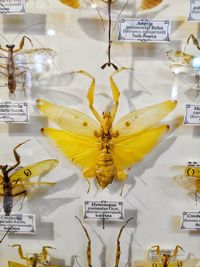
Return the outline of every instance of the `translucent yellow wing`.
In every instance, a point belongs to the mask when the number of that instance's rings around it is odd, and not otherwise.
[[[64,107],[48,102],[44,100],[37,100],[37,108],[46,116],[52,121],[54,122],[63,129],[67,131],[74,132],[78,134],[83,135],[92,136],[96,130],[97,131],[98,131],[100,127],[98,123],[88,116],[83,113],[76,110]]]
[[[136,6],[140,8],[141,9],[146,10],[151,9],[157,6],[163,2],[163,0],[136,0]]]
[[[169,50],[168,52],[167,50],[167,55],[172,64],[182,65],[186,65],[186,66],[190,65],[190,66],[192,65],[192,61],[194,58],[194,56],[187,53],[183,52],[179,50]]]
[[[190,177],[182,175],[178,175],[174,177],[173,176],[173,180],[182,188],[188,191],[189,192],[193,193],[200,192],[200,178],[194,177]]]
[[[92,7],[92,3],[93,4],[97,6],[105,6],[106,4],[106,2],[102,0],[93,0],[92,2],[89,0],[59,0],[61,3],[69,7],[76,9],[89,6]]]
[[[114,131],[118,131],[120,136],[121,135],[130,135],[137,134],[147,129],[155,126],[173,110],[176,106],[177,102],[168,100],[164,102],[144,108],[130,113],[124,116],[114,125],[113,130]]]
[[[133,265],[135,267],[163,267],[163,264],[161,262],[157,261],[135,261]]]
[[[42,131],[45,136],[47,136],[53,140],[59,150],[69,159],[75,164],[83,168],[90,168],[95,166],[97,162],[98,157],[101,146],[98,140],[98,138],[90,136],[83,136],[65,131],[57,130],[49,128],[44,128]]]
[[[134,164],[141,160],[155,147],[166,132],[168,131],[169,127],[168,125],[161,125],[161,126],[144,131],[138,134],[126,136],[120,136],[116,138],[113,138],[113,147],[111,151],[111,154],[114,161],[114,163],[117,169],[122,170],[132,166]]]
[[[48,172],[54,168],[58,163],[58,161],[54,159],[48,159],[50,160],[46,160],[32,164],[19,170],[15,172],[9,177],[11,181],[15,181],[19,179],[22,180],[32,178],[32,177],[42,175]]]
[[[8,266],[11,267],[28,267],[28,266],[23,264],[11,261],[8,261]]]

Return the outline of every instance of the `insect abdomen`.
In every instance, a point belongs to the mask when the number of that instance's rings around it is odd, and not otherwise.
[[[3,205],[4,212],[6,216],[9,216],[12,210],[13,204],[13,198],[11,190],[10,185],[6,183],[5,185],[4,183],[4,190]]]
[[[111,155],[107,150],[108,149],[103,149],[100,154],[98,160],[98,162],[96,166],[96,176],[99,186],[104,189],[108,184],[112,183],[114,176],[115,172],[113,171],[115,170],[113,162]]]

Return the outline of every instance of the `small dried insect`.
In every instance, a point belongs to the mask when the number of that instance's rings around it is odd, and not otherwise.
[[[177,245],[171,254],[166,252],[167,253],[162,254],[160,248],[160,246],[156,245],[157,246],[152,246],[151,250],[155,248],[156,258],[155,260],[141,261],[135,261],[134,263],[134,267],[183,267],[191,267],[196,266],[199,260],[195,259],[183,260],[177,260],[176,258],[178,254],[179,250],[184,250],[179,246]]]
[[[53,247],[49,246],[43,246],[42,249],[41,253],[35,253],[31,254],[31,257],[28,257],[24,256],[22,248],[20,244],[15,244],[11,246],[13,247],[17,247],[18,249],[18,253],[21,259],[25,260],[26,261],[26,265],[11,261],[8,261],[8,266],[11,267],[29,267],[46,266],[55,267],[57,266],[50,265],[48,251],[47,249],[54,249]]]
[[[35,71],[36,72],[40,71],[46,67],[49,63],[56,56],[56,52],[49,48],[41,48],[23,49],[25,44],[26,39],[32,44],[32,42],[30,38],[26,36],[23,36],[17,49],[14,44],[7,44],[5,49],[0,44],[0,50],[5,53],[0,53],[0,71],[1,79],[5,79],[7,81],[6,85],[8,86],[9,91],[11,95],[15,93],[17,86],[22,82],[22,87],[26,96],[31,87],[31,73]],[[4,39],[6,37],[2,36]],[[8,43],[7,39],[6,40]]]
[[[177,75],[180,74],[185,74],[189,77],[192,78],[192,81],[194,84],[193,88],[196,92],[196,97],[198,97],[200,92],[200,60],[199,56],[196,56],[192,55],[180,50],[169,50],[171,51],[167,51],[167,55],[171,63],[170,67],[172,72]],[[193,44],[197,47],[196,48],[200,50],[200,46],[198,41],[192,33],[187,40],[187,44],[189,44],[189,41],[192,39]]]
[[[87,179],[92,178],[96,178],[98,183],[101,188],[106,188],[115,178],[119,181],[124,181],[127,177],[127,171],[132,165],[141,160],[157,145],[160,140],[169,129],[169,126],[165,124],[160,124],[160,121],[168,115],[176,106],[176,101],[167,101],[148,107],[130,113],[121,118],[118,122],[114,124],[115,115],[118,109],[119,99],[120,93],[117,84],[113,81],[113,76],[126,68],[120,68],[110,76],[110,84],[114,101],[114,106],[110,112],[104,112],[100,115],[93,105],[94,100],[95,80],[90,74],[84,71],[78,71],[92,79],[92,82],[87,95],[90,110],[96,118],[97,122],[85,114],[73,109],[67,108],[42,100],[37,100],[37,106],[40,111],[51,120],[61,127],[64,131],[48,128],[42,129],[42,133],[46,136],[50,137],[55,143],[60,151],[75,164],[79,166],[83,171],[83,176]]]
[[[126,222],[121,228],[118,235],[117,240],[116,254],[115,259],[115,265],[113,266],[118,267],[119,265],[121,253],[120,240],[123,231],[126,226],[133,218],[134,217],[130,217]],[[79,221],[85,233],[88,240],[87,253],[86,251],[87,257],[88,267],[92,267],[92,262],[91,243],[91,239],[88,232],[86,228],[83,224],[81,220],[76,216],[75,216]]]
[[[108,57],[108,61],[100,67],[103,69],[107,66],[109,67],[112,66],[116,71],[118,68],[111,60],[111,50],[112,42],[111,38],[112,22],[112,15],[111,17],[112,5],[113,5],[117,3],[121,3],[123,4],[122,9],[118,17],[119,19],[119,17],[125,8],[128,3],[128,0],[126,1],[108,0],[58,0],[62,3],[72,8],[77,9],[85,6],[89,6],[92,8],[96,8],[102,20],[102,17],[99,12],[97,8],[99,7],[106,6],[108,15],[109,26],[108,31],[108,47],[107,51]],[[162,0],[136,0],[136,7],[145,10],[147,10],[155,7],[164,1]]]
[[[52,186],[56,183],[46,182],[30,182],[29,179],[30,178],[41,175],[46,173],[55,167],[58,163],[58,161],[54,159],[44,160],[17,170],[16,169],[20,164],[21,161],[17,149],[27,141],[24,142],[19,144],[13,149],[14,156],[17,163],[12,166],[4,165],[0,165],[1,174],[0,177],[0,195],[3,199],[3,209],[6,216],[9,216],[12,210],[14,202],[14,198],[18,197],[23,196],[23,199],[25,198],[31,188],[35,185],[43,185]],[[23,205],[23,200],[22,202]],[[21,207],[22,209],[22,204]]]
[[[197,200],[200,199],[200,198],[198,195],[200,192],[200,167],[190,166],[186,166],[188,167],[183,167],[180,169],[184,169],[184,174],[175,176],[173,179],[179,186],[186,190],[190,193],[194,194],[196,202],[197,204]]]

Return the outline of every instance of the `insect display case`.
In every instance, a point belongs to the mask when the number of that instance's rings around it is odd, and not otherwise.
[[[183,124],[187,106],[196,108],[196,117],[198,113],[198,105],[200,101],[198,64],[199,46],[199,23],[188,21],[190,9],[190,0],[152,0],[108,1],[28,0],[25,6],[25,12],[16,14],[9,13],[0,15],[0,97],[1,103],[0,144],[1,148],[0,161],[1,174],[0,179],[1,212],[0,231],[7,222],[7,233],[0,245],[0,265],[5,266],[126,266],[198,266],[199,250],[199,231],[180,226],[182,218],[188,211],[198,217],[199,207],[199,124]],[[136,19],[142,24],[156,20],[166,22],[169,34],[164,40],[151,42],[145,39],[134,40],[123,39],[124,33],[121,29],[123,23]],[[19,121],[22,114],[12,119],[10,114],[4,110],[3,103],[9,103],[28,106],[24,116],[28,119]],[[98,210],[106,203],[112,211],[112,203],[123,206],[120,217],[112,213],[113,218],[99,216]],[[20,234],[20,218],[32,220],[29,226]],[[10,227],[8,216],[16,216],[18,221]],[[131,38],[137,33],[136,28]],[[97,211],[93,212],[95,204]],[[132,30],[129,26],[126,31]]]

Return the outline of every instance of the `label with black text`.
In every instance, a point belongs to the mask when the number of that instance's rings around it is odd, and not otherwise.
[[[170,20],[159,20],[137,19],[122,19],[120,20],[119,21],[119,31],[118,40],[122,41],[135,42],[169,42],[170,40],[170,32],[171,24]]]
[[[200,212],[183,212],[182,215],[181,225],[181,229],[186,230],[200,230]]]
[[[190,10],[188,20],[191,21],[200,21],[200,0],[190,0]]]
[[[28,234],[36,234],[35,215],[33,214],[12,214],[8,216],[3,215],[5,214],[0,214],[0,232],[5,232],[9,230],[10,232]]]
[[[88,219],[101,220],[103,219],[108,220],[124,220],[124,204],[122,201],[116,202],[118,201],[85,201],[84,204],[84,219]]]
[[[195,105],[187,104],[186,107],[186,113],[184,123],[185,124],[191,125],[190,124],[196,125],[200,125],[200,105]]]
[[[30,123],[29,110],[28,103],[26,102],[11,101],[7,101],[5,102],[0,102],[0,122],[13,123]]]
[[[25,13],[25,0],[0,0],[0,13],[7,14],[18,14]]]

